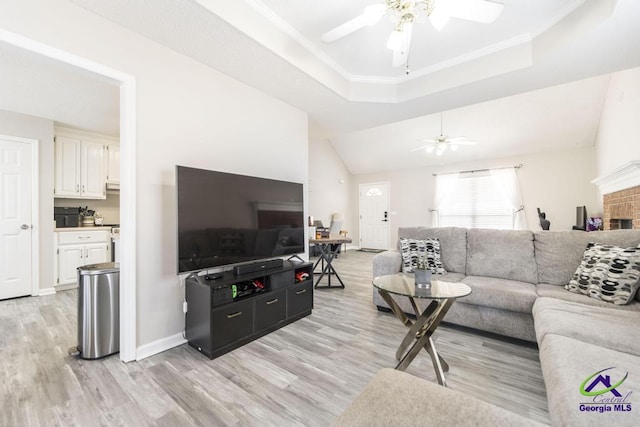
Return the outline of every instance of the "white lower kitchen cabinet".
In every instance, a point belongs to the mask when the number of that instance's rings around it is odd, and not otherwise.
[[[71,231],[62,231],[56,232],[56,281],[55,286],[77,284],[77,268],[84,265],[107,262],[111,261],[111,245],[110,230],[79,230],[75,228]]]

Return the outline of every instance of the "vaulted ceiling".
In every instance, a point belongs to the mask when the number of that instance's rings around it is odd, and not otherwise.
[[[634,0],[499,0],[505,7],[495,23],[484,24],[452,18],[439,33],[427,22],[415,24],[407,76],[405,67],[391,67],[392,52],[384,47],[392,26],[387,18],[327,45],[319,39],[323,33],[357,16],[369,5],[383,0],[233,0],[70,0],[77,5],[199,61],[309,113],[311,138],[329,139],[353,173],[365,173],[390,168],[409,167],[487,157],[593,144],[608,73],[640,65],[640,2]],[[420,139],[440,134],[440,114],[443,110],[445,132],[465,135],[482,141],[464,154],[462,149],[447,159],[424,156],[420,159],[412,150]]]

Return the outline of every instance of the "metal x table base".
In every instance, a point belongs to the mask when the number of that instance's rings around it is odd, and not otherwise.
[[[333,261],[337,255],[341,245],[337,244],[331,245],[333,244],[318,244],[321,253],[319,258],[314,265],[313,271],[315,272],[316,267],[321,263],[321,272],[316,281],[314,288],[345,288],[344,284],[336,271],[332,265]],[[320,286],[320,282],[326,274],[328,278],[328,284],[326,285]],[[331,280],[333,274],[340,284],[338,285],[331,286]],[[331,246],[335,246],[335,248],[331,250]]]
[[[446,387],[446,382],[444,373],[449,371],[449,365],[438,353],[431,337],[441,322],[447,312],[455,300],[454,298],[438,300],[433,300],[421,313],[413,298],[409,297],[411,304],[416,315],[416,320],[412,321],[403,311],[387,291],[379,289],[380,295],[387,303],[396,316],[409,330],[405,336],[396,353],[396,358],[399,362],[395,369],[404,371],[410,364],[420,351],[423,349],[430,355],[435,371],[438,383]],[[413,342],[413,346],[409,347]]]

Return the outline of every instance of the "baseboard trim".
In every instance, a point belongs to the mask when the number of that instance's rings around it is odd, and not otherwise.
[[[55,291],[57,292],[69,290],[78,288],[78,283],[69,283],[71,284],[58,285],[54,287]]]
[[[40,289],[36,292],[34,296],[43,296],[56,294],[56,290],[54,287],[50,287],[48,288]]]
[[[141,346],[137,348],[136,353],[136,361],[138,361],[186,343],[188,341],[182,337],[182,333],[179,333],[172,336],[166,337]]]

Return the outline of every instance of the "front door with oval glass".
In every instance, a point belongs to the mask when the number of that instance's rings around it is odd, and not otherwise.
[[[360,245],[361,249],[368,249],[385,250],[389,249],[390,212],[389,211],[389,183],[380,183],[360,184]]]

